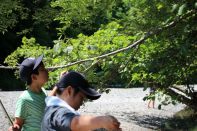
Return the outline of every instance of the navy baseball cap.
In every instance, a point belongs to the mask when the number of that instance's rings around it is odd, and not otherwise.
[[[83,75],[79,73],[74,71],[69,71],[71,72],[64,73],[61,77],[58,83],[56,84],[57,88],[65,88],[69,86],[72,86],[73,88],[77,88],[86,95],[88,99],[95,100],[97,99],[102,95],[99,93],[91,86],[90,85]]]
[[[37,58],[27,58],[20,64],[19,73],[20,79],[25,82],[27,82],[34,70],[41,64],[43,57],[43,55],[42,55]]]

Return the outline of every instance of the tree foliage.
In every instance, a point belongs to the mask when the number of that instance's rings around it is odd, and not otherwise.
[[[48,0],[27,0],[29,1],[23,0],[1,0],[0,3],[0,38],[1,44],[0,59],[0,63],[3,63],[4,59],[11,53],[18,48],[21,44],[22,37],[26,36],[28,38],[35,37],[37,42],[47,46],[53,46],[53,39],[57,39],[57,33],[56,29],[55,29],[58,24],[57,22],[53,21],[57,13],[57,9],[51,8],[50,3]],[[14,84],[5,81],[3,77],[0,77],[0,81],[4,81],[1,83],[1,88],[8,90],[12,90],[14,88],[18,88]],[[4,77],[10,78],[14,77],[12,70],[8,71],[1,69],[0,70],[1,73],[4,73]],[[14,82],[12,78],[13,83],[19,83],[20,81],[15,80]]]
[[[64,66],[67,71],[73,69],[85,73],[89,79],[101,89],[111,85],[122,85],[128,87],[141,84],[146,88],[152,86],[157,87],[157,93],[171,95],[164,100],[167,104],[179,101],[189,105],[196,105],[196,95],[191,84],[197,83],[197,55],[197,36],[196,38],[197,30],[197,4],[194,0],[188,1],[175,1],[169,0],[165,1],[147,0],[126,0],[116,1],[112,0],[108,1],[102,0],[82,0],[78,1],[60,0],[55,0],[50,4],[59,11],[59,15],[54,19],[59,22],[59,39],[54,39],[54,45],[52,48],[40,46],[34,38],[29,39],[24,37],[22,46],[20,47],[8,57],[5,62],[14,67],[20,58],[31,56],[37,56],[43,53],[45,54],[45,62],[48,67],[66,65],[75,61],[86,60],[76,65],[68,66]],[[131,49],[125,50],[112,56],[106,57],[99,60],[97,56],[103,55],[131,45],[142,37],[146,38],[143,44],[139,44]],[[51,80],[48,86],[54,84],[58,77],[62,69],[51,71]],[[176,85],[185,85],[186,88],[180,88]],[[43,15],[41,11],[40,16]],[[144,98],[148,99],[149,97]]]
[[[115,7],[119,5],[120,2],[119,2],[115,0],[73,0],[75,1],[69,0],[57,0],[51,3],[52,7],[54,7],[60,9],[61,11],[57,17],[56,16],[56,20],[60,22],[61,26],[58,29],[63,37],[75,37],[79,34],[82,33],[86,35],[90,35],[92,34],[100,28],[101,24],[106,24],[112,20],[112,19],[116,19],[113,16],[113,12],[115,11]]]
[[[54,21],[53,20],[57,14],[57,10],[51,7],[49,2],[46,0],[31,0],[27,1],[23,0],[1,0],[0,11],[0,39],[3,45],[3,48],[11,50],[11,51],[21,44],[19,44],[23,36],[29,37],[35,37],[39,43],[42,43],[43,45],[52,46],[52,40],[57,37],[56,34],[55,26],[56,26]],[[6,55],[8,51],[10,53],[8,50],[6,53]]]

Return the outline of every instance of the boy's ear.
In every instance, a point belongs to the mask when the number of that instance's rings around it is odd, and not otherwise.
[[[71,96],[72,92],[72,88],[73,87],[69,86],[65,88],[62,94],[62,95],[67,96]]]
[[[73,90],[71,86],[68,86],[67,89],[69,97],[72,93],[72,89]]]
[[[70,95],[71,97],[74,93],[74,88],[72,86],[69,86],[66,88],[68,92],[69,97]]]
[[[31,74],[31,79],[33,80],[37,80],[37,76],[35,74]]]

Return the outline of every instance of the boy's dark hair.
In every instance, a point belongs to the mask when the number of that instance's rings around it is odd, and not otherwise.
[[[76,89],[75,93],[76,95],[76,91],[78,93],[80,91],[84,93],[87,97],[88,99],[95,100],[97,99],[102,95],[96,91],[85,78],[84,75],[83,75],[78,72],[74,71],[70,71],[68,72],[63,74],[60,79],[56,85],[59,90],[58,92],[61,93],[61,89],[62,90],[67,87],[70,86],[74,88],[75,91]]]
[[[42,61],[43,57],[43,55],[42,55],[37,58],[26,58],[20,65],[19,71],[19,75],[21,80],[27,83],[27,85],[30,85],[32,83],[31,76],[33,74],[38,74],[38,68],[42,65],[43,65]]]
[[[57,88],[56,93],[59,95],[61,95],[65,88]],[[79,88],[73,87],[72,87],[74,90],[74,95],[75,95],[79,92],[80,92]]]

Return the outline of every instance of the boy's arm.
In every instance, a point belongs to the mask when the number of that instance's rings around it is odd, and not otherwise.
[[[54,86],[53,89],[49,94],[49,96],[56,96],[57,86]],[[63,71],[62,73],[61,71],[60,77],[67,72],[68,71]]]
[[[48,96],[56,96],[57,86],[55,86],[49,94]]]
[[[13,126],[9,127],[8,131],[21,131],[22,127],[23,123],[24,125],[24,120],[20,118],[15,118],[15,121],[13,122]]]
[[[100,128],[104,128],[110,131],[121,131],[120,124],[116,118],[112,116],[96,116],[84,115],[80,115],[82,116],[77,116],[72,119],[71,124],[71,130],[74,131],[88,130],[92,130]]]

